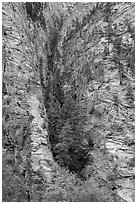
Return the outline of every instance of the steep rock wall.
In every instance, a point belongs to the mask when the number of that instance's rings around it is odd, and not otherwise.
[[[48,137],[47,129],[46,129],[42,127],[43,125],[44,120],[43,119],[40,115],[39,105],[39,101],[36,96],[31,96],[29,99],[30,107],[30,111],[34,118],[31,125],[31,136],[30,134],[31,141],[31,160],[32,170],[36,173],[34,174],[40,177],[46,181],[50,182],[51,178],[51,173],[52,169],[51,167],[53,164],[53,160],[49,142]]]

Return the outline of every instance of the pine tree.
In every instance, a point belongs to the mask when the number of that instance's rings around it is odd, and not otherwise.
[[[67,99],[70,99],[65,101],[64,108],[64,118],[63,118],[66,122],[60,133],[59,137],[60,139],[60,143],[55,146],[56,154],[56,158],[59,162],[60,163],[68,168],[72,171],[77,172],[81,171],[84,166],[85,166],[88,159],[87,155],[88,153],[88,145],[84,143],[85,136],[84,133],[84,126],[86,121],[86,117],[84,111],[81,106],[74,101],[71,96],[68,96]]]
[[[53,151],[53,147],[59,142],[59,136],[58,138],[59,133],[58,132],[59,130],[57,128],[57,123],[59,122],[60,116],[60,106],[58,102],[55,97],[52,97],[52,103],[51,101],[50,106],[47,113],[48,119],[48,128],[49,138],[51,145]]]

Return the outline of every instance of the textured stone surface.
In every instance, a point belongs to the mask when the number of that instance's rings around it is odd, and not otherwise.
[[[30,111],[31,113],[34,117],[34,119],[31,125],[31,162],[32,168],[35,173],[35,177],[34,180],[36,180],[41,178],[45,181],[46,181],[50,182],[52,174],[52,169],[51,164],[53,163],[53,159],[51,151],[49,148],[49,143],[47,130],[42,128],[43,122],[44,122],[42,117],[41,119],[39,107],[40,106],[39,101],[35,95],[31,96],[30,96],[28,100],[30,105]]]
[[[129,144],[124,141],[129,141],[134,138],[134,134],[131,132],[127,131],[127,133],[125,130],[125,135],[119,134],[116,138],[114,137],[110,139],[107,139],[106,147],[109,153],[109,154],[113,155],[114,160],[117,165],[117,169],[120,179],[117,179],[115,183],[121,187],[117,189],[117,193],[121,198],[127,202],[133,202],[135,199],[134,193],[135,191],[135,184],[134,186],[135,180],[134,178],[135,172],[134,168],[135,169],[134,165],[128,165],[130,162],[131,161],[133,160],[135,152],[134,151],[134,145],[130,146],[127,145]]]

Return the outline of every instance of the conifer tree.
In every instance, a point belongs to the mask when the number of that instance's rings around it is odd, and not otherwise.
[[[65,101],[64,106],[63,113],[63,117],[62,119],[64,120],[65,124],[63,127],[59,136],[60,140],[60,143],[59,143],[55,146],[56,158],[59,162],[62,165],[66,166],[70,170],[75,172],[79,172],[85,165],[88,159],[88,145],[84,143],[85,137],[84,131],[84,127],[86,120],[86,118],[84,110],[76,101],[75,102],[70,94]]]

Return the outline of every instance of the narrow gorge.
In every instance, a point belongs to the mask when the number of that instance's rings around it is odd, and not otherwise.
[[[2,9],[2,202],[135,202],[135,2],[129,2],[25,2],[2,2]]]

